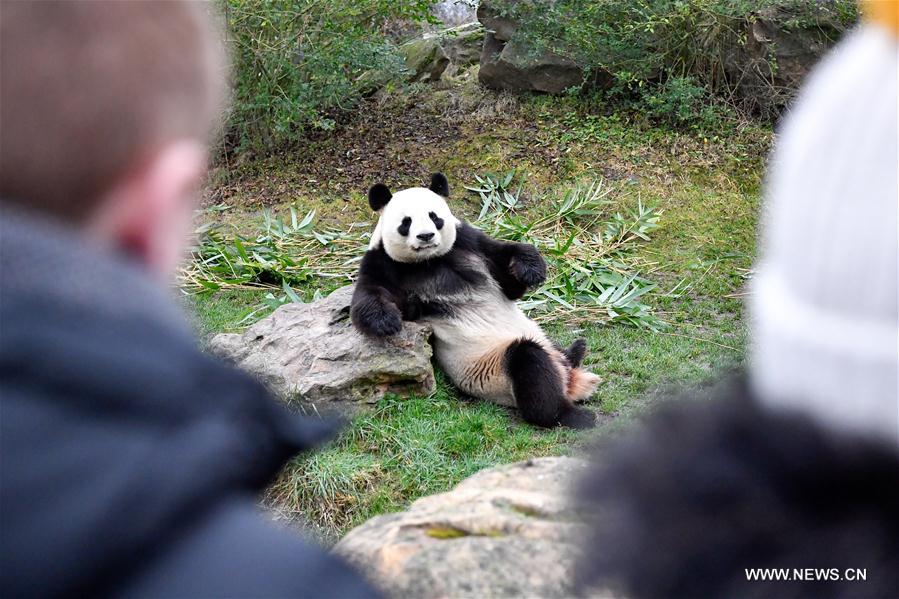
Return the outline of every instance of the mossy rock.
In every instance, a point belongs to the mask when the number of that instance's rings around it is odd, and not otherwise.
[[[353,286],[338,288],[325,298],[309,303],[286,304],[241,334],[219,334],[211,340],[210,350],[252,374],[277,395],[306,411],[314,413],[333,413],[350,416],[370,407],[386,394],[427,396],[435,391],[435,379],[431,362],[430,327],[407,321],[400,333],[387,339],[374,339],[361,335],[350,322],[349,310]]]
[[[404,512],[376,517],[353,530],[336,545],[335,551],[353,564],[391,596],[424,599],[503,596],[516,597],[566,598],[574,595],[573,567],[579,556],[578,539],[582,538],[585,526],[571,501],[570,486],[582,475],[587,465],[581,460],[563,457],[547,457],[486,469],[468,478],[451,491],[419,499]]]
[[[400,47],[400,51],[404,58],[407,68],[410,72],[409,81],[435,81],[439,79],[449,64],[449,60],[440,44],[440,39],[435,36],[427,36],[407,42]]]

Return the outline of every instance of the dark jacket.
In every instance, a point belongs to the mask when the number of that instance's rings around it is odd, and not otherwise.
[[[103,594],[170,597],[247,596],[373,597],[373,591],[339,560],[268,521],[257,508],[259,493],[290,457],[331,435],[331,425],[301,419],[270,398],[258,382],[200,352],[169,296],[135,265],[90,244],[68,228],[24,214],[0,203],[0,508],[0,593],[3,597],[72,594]]]
[[[583,584],[607,586],[632,598],[680,597],[803,598],[896,597],[899,592],[899,451],[875,439],[824,429],[807,416],[772,411],[761,406],[741,379],[716,385],[703,400],[673,402],[659,409],[638,429],[598,455],[597,465],[581,487],[582,508],[596,516],[594,529],[578,571]]]

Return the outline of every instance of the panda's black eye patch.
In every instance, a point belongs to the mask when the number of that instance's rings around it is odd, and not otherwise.
[[[411,217],[404,217],[402,220],[400,225],[397,230],[399,234],[406,237],[409,233],[412,221]]]
[[[444,220],[443,219],[438,217],[434,212],[429,212],[429,216],[434,223],[436,227],[438,230],[442,229],[442,228],[444,224]]]

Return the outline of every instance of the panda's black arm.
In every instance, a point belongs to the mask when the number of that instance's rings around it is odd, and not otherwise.
[[[401,331],[403,317],[401,296],[384,274],[386,271],[381,263],[383,258],[378,251],[370,251],[363,257],[351,303],[350,313],[353,324],[361,332],[368,335],[379,337],[394,335]]]
[[[497,240],[488,236],[478,229],[466,224],[462,228],[462,236],[468,242],[476,244],[487,262],[491,275],[497,282],[506,296],[510,299],[516,300],[521,298],[527,290],[539,285],[546,279],[546,263],[535,247],[529,244]]]

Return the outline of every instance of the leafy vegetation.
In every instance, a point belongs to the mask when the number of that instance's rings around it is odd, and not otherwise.
[[[549,278],[522,307],[538,320],[552,319],[571,324],[588,319],[594,324],[606,320],[657,329],[664,325],[641,300],[642,296],[656,288],[655,284],[639,275],[639,267],[626,252],[635,241],[649,241],[648,233],[657,227],[661,213],[639,203],[624,214],[617,212],[610,217],[606,216],[611,190],[600,179],[566,190],[560,201],[539,201],[537,210],[521,211],[520,190],[510,194],[509,187],[515,174],[513,170],[502,177],[491,175],[477,178],[480,187],[466,187],[480,196],[482,205],[477,223],[492,237],[530,243],[538,247],[549,263]]]
[[[350,109],[363,94],[395,79],[405,71],[404,63],[395,46],[383,31],[384,24],[395,19],[417,22],[432,20],[429,0],[358,0],[354,2],[322,0],[222,0],[235,64],[234,98],[226,138],[229,149],[263,151],[298,142],[308,130],[331,130],[335,124],[331,114],[335,109]]]
[[[523,423],[513,410],[461,397],[438,371],[438,389],[432,397],[384,398],[373,411],[356,417],[332,444],[289,465],[266,496],[281,516],[309,521],[320,536],[331,541],[371,516],[401,509],[424,494],[445,491],[478,469],[534,456],[578,453],[583,445],[615,433],[663,396],[669,386],[695,385],[743,361],[745,340],[741,292],[754,255],[756,213],[764,156],[772,139],[769,127],[746,121],[729,122],[711,133],[655,126],[628,110],[609,112],[584,95],[509,97],[460,81],[435,88],[399,88],[386,99],[372,98],[348,121],[309,142],[309,152],[278,153],[244,163],[214,180],[198,220],[204,223],[192,264],[183,273],[184,298],[204,336],[241,329],[293,296],[308,300],[351,279],[373,226],[363,191],[379,179],[397,187],[422,183],[431,171],[445,171],[455,189],[450,200],[453,210],[496,236],[537,242],[550,264],[547,286],[525,297],[525,306],[563,346],[580,336],[588,340],[587,366],[604,379],[590,403],[602,422],[599,432],[536,429]],[[633,299],[656,326],[614,318],[596,298],[620,284],[602,279],[609,273],[636,278],[631,288],[655,286]],[[543,289],[576,307],[577,312],[542,294]]]
[[[657,227],[661,213],[638,202],[634,207],[608,215],[610,189],[600,180],[566,190],[561,200],[549,199],[539,202],[540,210],[524,211],[519,199],[523,182],[515,193],[508,191],[515,172],[499,177],[490,174],[476,178],[480,187],[467,187],[481,197],[482,207],[475,224],[493,237],[536,244],[550,264],[550,278],[521,306],[539,320],[551,319],[575,324],[588,319],[595,324],[606,320],[657,329],[665,325],[640,298],[657,287],[639,273],[640,263],[629,256],[628,249],[636,242],[649,240],[649,232]],[[301,218],[292,206],[286,223],[264,210],[261,230],[252,238],[235,232],[229,238],[220,227],[208,222],[198,227],[194,259],[182,272],[182,289],[205,293],[227,288],[264,287],[282,291],[283,295],[268,293],[258,307],[245,317],[247,322],[271,308],[290,301],[304,301],[293,288],[298,287],[306,297],[315,297],[352,281],[373,226],[367,223],[353,223],[344,230],[316,231],[313,210]]]
[[[533,0],[526,2],[510,0],[491,0],[490,5],[498,14],[512,18],[521,24],[514,35],[536,54],[548,50],[572,59],[584,68],[585,89],[590,89],[595,82],[600,82],[604,99],[642,111],[659,123],[703,129],[713,128],[727,113],[727,106],[745,73],[734,73],[732,59],[733,49],[747,46],[751,25],[765,9],[776,9],[782,14],[785,28],[816,28],[835,39],[841,31],[826,31],[836,25],[841,30],[858,19],[857,4],[854,0],[819,2],[812,0],[608,0],[601,2],[584,2],[580,0]],[[773,74],[778,68],[775,57],[767,56],[768,68]]]

